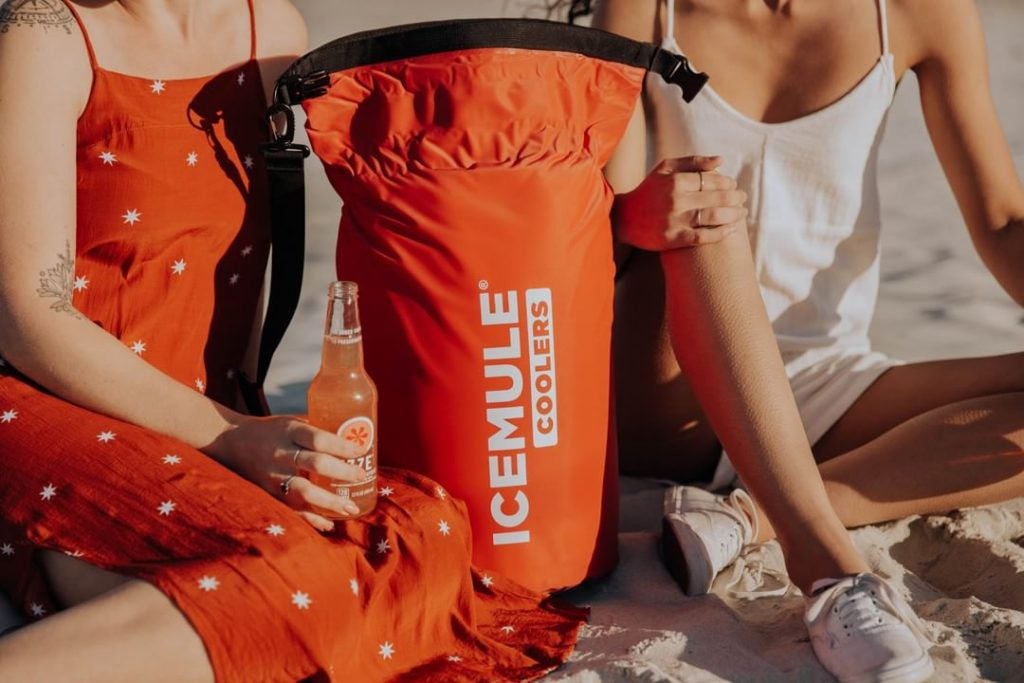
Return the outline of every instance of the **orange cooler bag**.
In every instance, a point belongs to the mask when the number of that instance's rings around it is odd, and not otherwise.
[[[469,506],[475,563],[544,592],[561,589],[610,571],[616,562],[617,470],[610,415],[610,339],[614,272],[609,214],[613,196],[601,173],[631,117],[647,71],[656,70],[693,95],[704,81],[681,57],[600,31],[536,20],[471,20],[417,25],[364,33],[334,41],[299,60],[279,81],[277,102],[304,105],[310,142],[344,204],[337,250],[337,277],[359,283],[367,369],[379,388],[380,462],[428,474]]]

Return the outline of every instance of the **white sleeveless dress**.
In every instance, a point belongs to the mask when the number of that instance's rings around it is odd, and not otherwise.
[[[883,52],[874,67],[852,90],[826,108],[788,122],[770,124],[753,120],[734,109],[707,84],[690,105],[684,102],[677,87],[656,78],[647,78],[646,97],[654,117],[653,149],[658,159],[695,155],[722,155],[722,172],[737,178],[739,187],[749,194],[749,230],[760,287],[810,442],[815,444],[881,374],[899,362],[873,350],[867,333],[875,310],[880,279],[879,262],[880,207],[877,183],[878,146],[896,87],[893,58],[889,50],[885,0],[879,0]],[[681,53],[674,36],[674,0],[666,0],[669,14],[662,48]]]

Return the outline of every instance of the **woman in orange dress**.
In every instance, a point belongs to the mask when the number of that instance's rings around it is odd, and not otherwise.
[[[310,471],[351,482],[361,475],[337,457],[347,454],[341,439],[289,417],[257,418],[238,413],[238,384],[254,324],[269,246],[267,192],[258,146],[265,138],[266,91],[283,67],[306,48],[303,22],[287,0],[129,0],[69,3],[58,0],[9,0],[0,9],[0,118],[9,132],[0,152],[0,346],[0,447],[5,481],[0,490],[0,587],[27,612],[29,625],[0,638],[0,680],[87,681],[497,680],[535,678],[565,661],[585,614],[557,607],[501,578],[472,572],[466,510],[435,483],[408,472],[383,471],[378,509],[364,518],[336,523],[308,511],[314,505],[351,515],[349,504],[308,481]]]

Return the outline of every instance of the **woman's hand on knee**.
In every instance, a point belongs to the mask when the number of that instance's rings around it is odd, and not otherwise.
[[[636,189],[616,197],[613,213],[617,241],[648,251],[661,251],[717,243],[742,228],[747,215],[747,194],[738,188],[735,179],[716,172],[722,158],[696,156],[662,160]]]
[[[206,450],[220,461],[298,511],[313,526],[322,532],[333,529],[333,522],[313,510],[326,510],[348,518],[359,510],[354,503],[311,481],[310,474],[345,483],[358,483],[366,478],[366,470],[349,462],[358,455],[356,447],[333,433],[313,427],[303,420],[292,417],[245,417]]]

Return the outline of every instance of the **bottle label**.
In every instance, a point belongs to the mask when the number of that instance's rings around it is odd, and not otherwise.
[[[337,430],[337,434],[355,448],[354,457],[349,458],[349,462],[364,469],[367,473],[368,480],[376,476],[376,465],[374,452],[375,436],[375,425],[369,417],[363,416],[357,416],[345,421]]]

